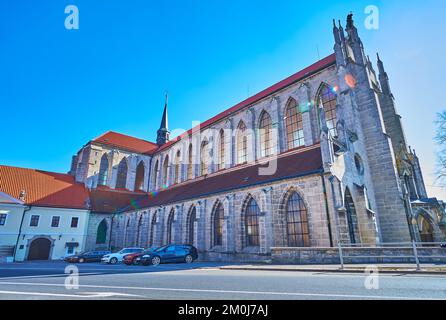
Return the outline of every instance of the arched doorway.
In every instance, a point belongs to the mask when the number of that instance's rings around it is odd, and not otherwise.
[[[104,218],[99,225],[97,229],[97,233],[96,244],[104,244],[106,243],[107,233],[107,229],[108,229],[106,220]]]
[[[428,219],[427,219],[422,215],[420,215],[420,237],[422,242],[425,243],[433,243],[434,241],[434,234],[433,227]]]
[[[52,244],[50,240],[46,238],[37,238],[31,242],[28,255],[28,260],[49,260],[50,256],[51,246]]]

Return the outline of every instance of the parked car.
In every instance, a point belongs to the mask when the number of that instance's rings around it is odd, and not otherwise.
[[[141,258],[143,255],[147,255],[151,253],[152,251],[156,249],[157,248],[153,248],[142,252],[133,253],[125,255],[122,260],[124,264],[129,265],[136,265],[140,264],[141,260]]]
[[[115,264],[119,262],[122,262],[124,256],[134,253],[139,253],[144,251],[144,248],[125,248],[120,251],[116,253],[114,253],[108,254],[102,257],[101,261],[105,263],[111,264]]]
[[[167,245],[159,248],[153,251],[149,254],[143,255],[141,258],[141,264],[146,266],[150,264],[156,266],[162,263],[173,263],[178,262],[191,263],[198,258],[198,250],[194,246],[188,245]]]
[[[86,251],[88,252],[83,252],[79,254],[68,256],[64,258],[64,261],[70,263],[74,263],[95,262],[101,262],[101,260],[103,256],[112,253],[109,251]]]
[[[442,248],[446,248],[446,243],[445,243],[441,245]]]

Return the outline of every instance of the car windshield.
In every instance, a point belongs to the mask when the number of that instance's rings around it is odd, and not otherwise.
[[[162,251],[168,247],[169,246],[164,246],[159,248],[153,251],[158,252]]]

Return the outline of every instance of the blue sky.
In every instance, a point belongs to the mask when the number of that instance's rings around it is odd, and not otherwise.
[[[446,45],[444,40],[446,4],[442,0],[406,1],[368,1],[228,0],[149,1],[85,0],[0,1],[0,100],[1,116],[0,163],[60,172],[68,172],[72,155],[91,139],[112,130],[154,141],[159,124],[166,90],[170,93],[170,128],[190,129],[193,120],[205,120],[257,92],[331,53],[333,47],[332,18],[344,20],[349,11],[353,11],[367,52],[372,58],[379,51],[388,71],[409,142],[417,151],[422,161],[426,182],[432,195],[446,198],[444,190],[434,186],[435,145],[433,141],[435,113],[446,108],[446,98],[442,76],[445,72]],[[64,29],[65,7],[69,4],[77,5],[80,11],[80,30]],[[380,30],[365,30],[364,25],[366,5],[376,5],[380,10]]]

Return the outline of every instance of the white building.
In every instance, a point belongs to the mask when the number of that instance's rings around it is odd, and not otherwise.
[[[11,257],[15,254],[15,261],[59,259],[69,254],[83,251],[86,243],[89,215],[88,201],[89,197],[88,191],[83,184],[76,183],[73,177],[69,175],[12,167],[0,166],[0,257]]]

